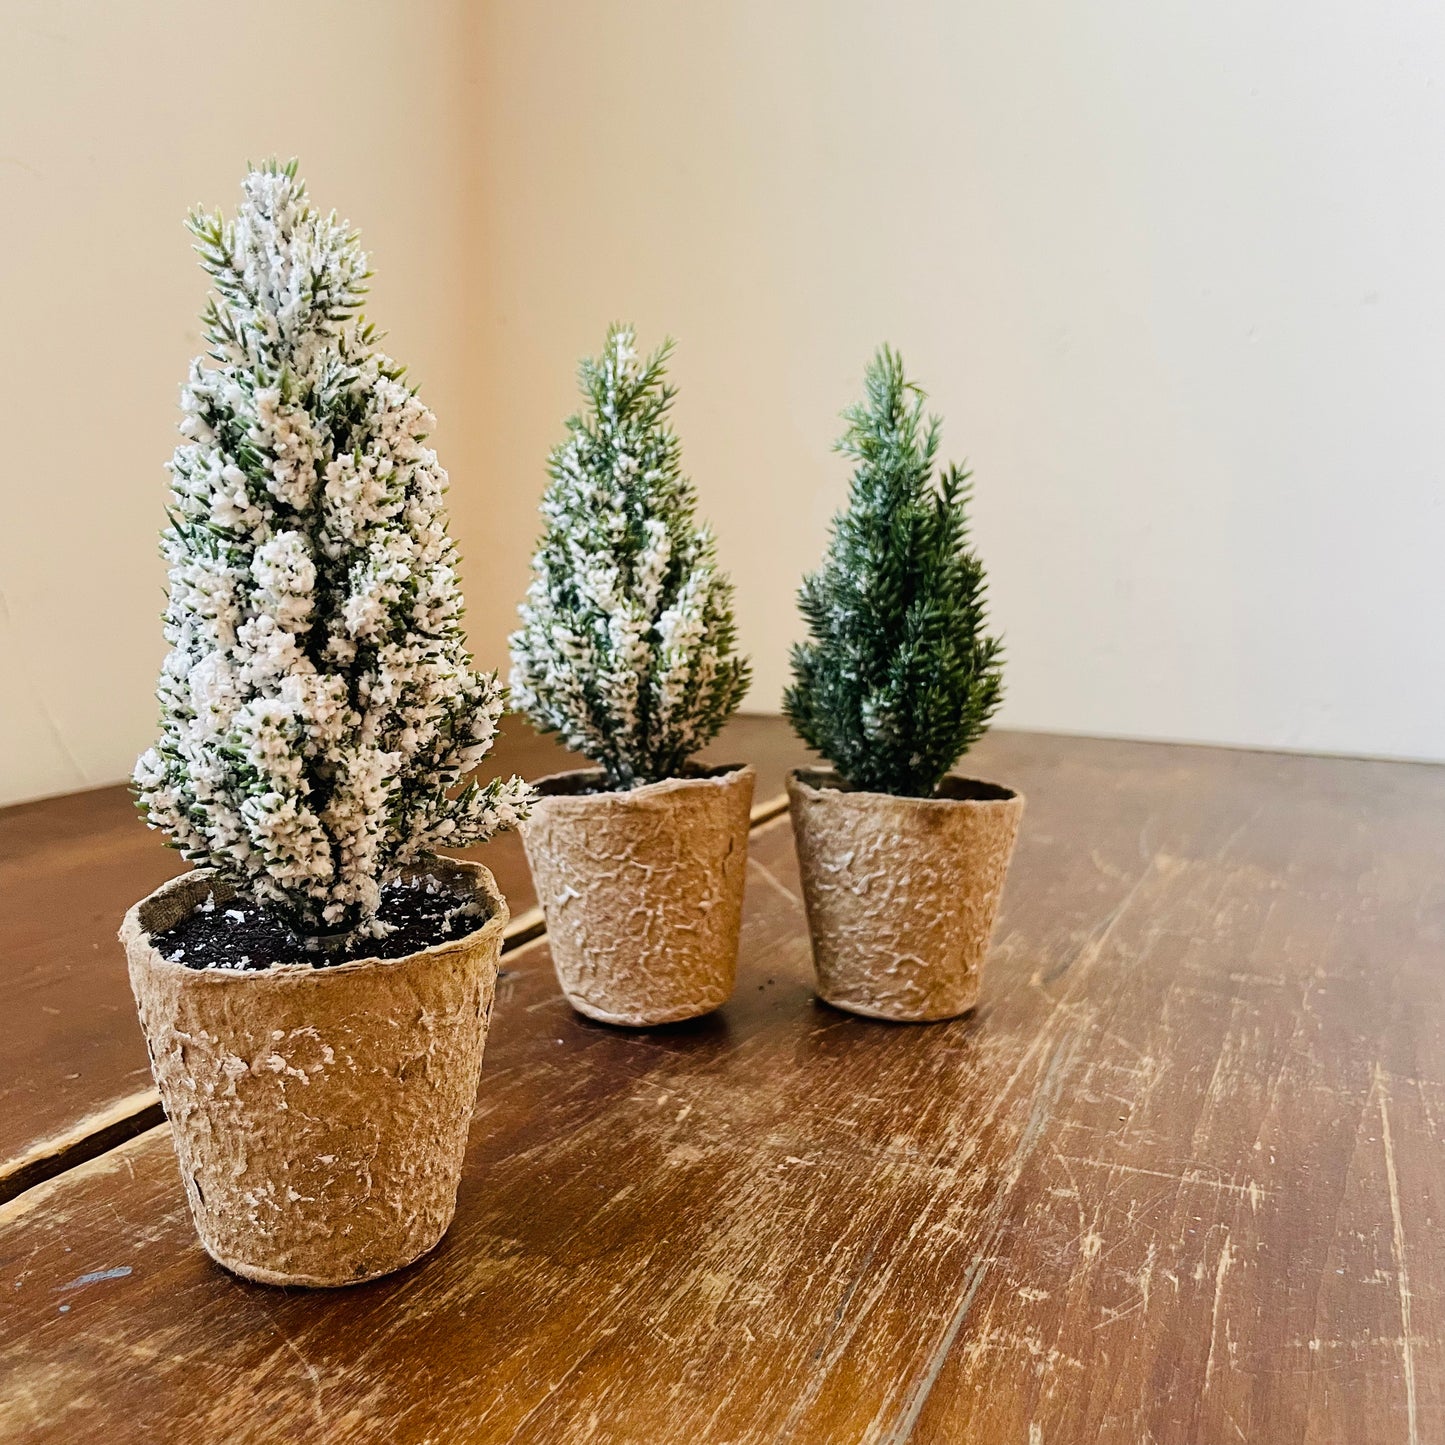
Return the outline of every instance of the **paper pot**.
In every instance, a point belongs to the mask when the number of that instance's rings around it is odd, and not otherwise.
[[[837,1007],[869,1017],[900,1021],[950,1019],[974,1006],[1006,873],[1024,808],[1024,797],[1006,788],[956,777],[946,778],[938,798],[918,799],[844,789],[835,773],[820,770],[793,772],[788,781],[791,811],[820,996]]]
[[[605,777],[598,769],[563,773],[541,780],[536,803],[521,830],[538,895],[546,917],[548,941],[563,993],[580,1013],[612,1024],[659,1025],[702,1015],[725,1003],[734,987],[754,775],[752,767],[715,770],[638,787],[631,791],[597,791]]]
[[[320,969],[292,963],[257,972],[189,968],[162,958],[149,937],[176,924],[213,890],[221,903],[231,891],[206,871],[189,873],[167,884],[130,910],[121,929],[133,989],[196,1228],[209,1255],[235,1273],[269,1284],[339,1286],[374,1278],[405,1266],[437,1245],[453,1217],[464,1148],[474,1106],[507,909],[489,871],[476,865],[438,858],[425,871],[478,898],[488,921],[471,934],[398,959],[354,961]]]

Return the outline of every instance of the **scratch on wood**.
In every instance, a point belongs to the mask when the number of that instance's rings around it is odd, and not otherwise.
[[[759,875],[776,891],[799,909],[803,907],[802,900],[796,892],[788,887],[779,880],[773,872],[754,857],[749,860],[750,872]]]
[[[1205,1388],[1207,1389],[1211,1381],[1215,1358],[1216,1344],[1219,1331],[1219,1314],[1225,1279],[1233,1261],[1230,1231],[1226,1229],[1215,1273],[1215,1283],[1211,1321],[1210,1344],[1206,1361],[1205,1378]]]
[[[861,1263],[849,1281],[835,1310],[832,1321],[824,1338],[814,1350],[812,1357],[815,1363],[822,1358],[829,1340],[842,1322],[852,1299],[861,1281],[871,1270],[876,1253],[876,1248],[870,1246]]]
[[[1200,1185],[1223,1192],[1249,1198],[1253,1206],[1257,1206],[1258,1200],[1275,1192],[1264,1188],[1252,1180],[1244,1184],[1210,1178],[1194,1167],[1177,1174],[1170,1172],[1085,1156],[1067,1156],[1056,1152],[1055,1156],[1061,1163],[1096,1167],[1136,1175],[1158,1178],[1185,1185]]]
[[[1374,1084],[1380,1111],[1382,1138],[1392,1222],[1392,1248],[1401,1317],[1402,1336],[1401,1343],[1406,1398],[1409,1445],[1418,1445],[1416,1382],[1412,1329],[1412,1299],[1405,1257],[1403,1220],[1390,1119],[1387,1103],[1388,1093],[1380,1066],[1376,1063],[1374,1073]]]
[[[523,1433],[531,1423],[566,1384],[590,1361],[593,1351],[589,1349],[582,1354],[563,1374],[547,1387],[545,1391],[522,1417],[511,1434],[507,1438],[505,1445],[512,1445],[523,1437]],[[588,1434],[594,1433],[589,1427]]]
[[[323,1384],[319,1372],[294,1341],[278,1324],[271,1310],[263,1305],[263,1310],[283,1344],[301,1365],[311,1385],[311,1397],[313,1414],[317,1424],[324,1431],[328,1423],[323,1402]]]
[[[1104,1317],[1092,1327],[1096,1331],[1111,1325],[1122,1319],[1137,1313],[1148,1304],[1146,1297],[1142,1296],[1131,1304],[1121,1309],[1115,1310],[1106,1306],[1104,1312]]]
[[[1239,824],[1228,836],[1220,846],[1215,855],[1216,861],[1223,861],[1226,855],[1247,829],[1261,817],[1265,809],[1265,804],[1260,804],[1246,817]]]
[[[1043,981],[1045,985],[1053,983],[1066,974],[1072,973],[1076,978],[1086,973],[1097,959],[1101,957],[1116,927],[1145,885],[1155,878],[1157,872],[1170,872],[1169,864],[1161,857],[1155,857],[1128,889],[1125,894],[1072,958],[1067,958],[1044,975]]]
[[[1070,1033],[1055,1046],[1035,1094],[1033,1106],[1010,1159],[1002,1184],[988,1213],[982,1249],[967,1273],[965,1290],[908,1405],[889,1437],[894,1443],[909,1439],[995,1258],[993,1248],[1002,1226],[1002,1218],[1014,1187],[1055,1109],[1062,1086],[1081,1041],[1081,1031]]]
[[[1027,1159],[1058,1100],[1063,1070],[1082,1043],[1079,1031],[1055,1043],[1040,1084],[1036,1087],[1033,1111],[1014,1150],[996,1196],[981,1226],[989,1246],[997,1236],[1001,1214]],[[880,1269],[865,1295],[848,1313],[847,1323],[841,1326],[812,1380],[799,1394],[780,1429],[783,1437],[805,1413],[864,1318],[889,1285],[893,1263]],[[985,1131],[1013,1097],[1016,1086],[1055,1037],[1052,1028],[1037,1032],[1002,1085],[994,1091],[991,1105],[977,1121],[977,1128]],[[996,1260],[986,1246],[964,1275],[966,1295],[942,1347],[945,1355],[984,1274]],[[926,1380],[921,1393],[915,1392],[910,1413],[892,1435],[894,1441],[905,1439],[924,1403],[929,1385]],[[905,1256],[928,1215],[920,1212],[904,1238],[902,1252]],[[943,1354],[934,1353],[934,1377],[942,1368]],[[828,1120],[852,1128],[850,1118]]]
[[[1148,1311],[1152,1274],[1157,1254],[1157,1244],[1151,1241],[1147,1248],[1146,1259],[1139,1273],[1135,1278],[1141,1293],[1143,1310]]]

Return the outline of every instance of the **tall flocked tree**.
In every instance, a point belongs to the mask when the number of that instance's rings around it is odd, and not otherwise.
[[[435,420],[359,314],[369,272],[355,231],[312,206],[292,164],[252,169],[234,221],[197,211],[187,222],[214,290],[203,316],[209,355],[195,360],[182,395],[182,437],[171,463],[172,501],[161,547],[170,569],[160,740],[137,763],[135,783],[142,810],[189,860],[218,869],[304,935],[377,936],[387,929],[377,918],[382,886],[433,848],[479,842],[522,816],[530,793],[520,779],[460,785],[489,749],[504,699],[496,677],[474,671],[463,639],[455,547],[446,532],[445,473],[425,439]]]
[[[533,563],[534,577],[520,611],[523,625],[511,638],[513,698],[537,725],[603,766],[610,787],[625,789],[681,774],[690,755],[714,737],[746,692],[750,668],[735,653],[730,581],[717,569],[712,534],[694,521],[695,490],[681,472],[680,442],[666,420],[676,392],[664,377],[671,341],[644,361],[638,359],[632,327],[613,326],[601,358],[583,361],[578,374],[588,410],[568,420],[569,437],[549,457],[550,484],[541,503],[545,526]]]
[[[798,601],[811,635],[793,650],[794,683],[785,692],[784,709],[805,742],[828,758],[848,785],[865,791],[931,797],[952,765],[981,736],[1001,698],[1001,641],[986,634],[984,568],[968,545],[965,508],[969,494],[968,473],[953,464],[934,476],[941,420],[924,416],[925,393],[906,379],[901,356],[884,346],[866,369],[866,401],[844,412],[847,428],[836,449],[856,462],[848,506],[835,518],[829,551],[820,569],[805,579]]]

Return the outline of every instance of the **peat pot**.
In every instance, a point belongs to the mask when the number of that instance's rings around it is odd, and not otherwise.
[[[573,1007],[586,1016],[609,1023],[636,1026],[662,1024],[701,1016],[725,1003],[734,987],[754,775],[751,766],[700,770],[695,775],[643,785],[629,791],[604,791],[601,770],[580,770],[543,778],[529,818],[521,829],[539,900],[545,913],[549,946],[562,990]]]
[[[340,1287],[400,1269],[435,1247],[451,1222],[493,998],[507,908],[488,869],[455,860],[436,859],[424,871],[481,903],[487,922],[469,934],[400,958],[351,961],[324,968],[290,963],[259,971],[190,968],[162,958],[149,936],[175,926],[214,890],[218,905],[231,897],[231,889],[206,870],[172,880],[129,911],[121,930],[131,982],[196,1227],[206,1251],[229,1271],[268,1284]]]
[[[804,769],[790,775],[787,786],[820,997],[837,1007],[863,1016],[898,1021],[928,1021],[954,1017],[974,1007],[993,926],[1024,806],[1023,796],[999,785],[950,776],[931,799],[848,790],[834,772]]]

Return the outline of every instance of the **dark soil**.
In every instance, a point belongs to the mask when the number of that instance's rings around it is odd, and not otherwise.
[[[398,958],[470,933],[485,923],[485,908],[474,898],[459,895],[433,877],[391,883],[383,889],[379,920],[395,929],[382,938],[361,938],[339,947],[300,936],[254,899],[238,897],[219,903],[212,894],[193,913],[172,928],[153,935],[151,941],[164,958],[195,969],[216,968],[237,971],[263,970],[276,964],[307,963],[319,969],[355,960]]]
[[[583,768],[541,779],[536,786],[542,796],[590,796],[614,793],[621,796],[650,784],[649,780],[637,780],[632,789],[620,788],[608,781],[605,771],[598,768]],[[686,780],[720,777],[740,770],[745,764],[707,766],[689,763],[677,777]],[[651,781],[669,781],[673,779]]]
[[[950,774],[943,778],[934,794],[922,800],[973,801],[1009,801],[1018,795],[1014,790],[1005,786],[977,779]],[[805,768],[797,770],[797,776],[806,785],[820,791],[837,791],[868,794],[869,790],[858,788],[842,781],[836,773],[827,768]],[[918,795],[872,793],[871,796],[894,796],[910,798]]]

